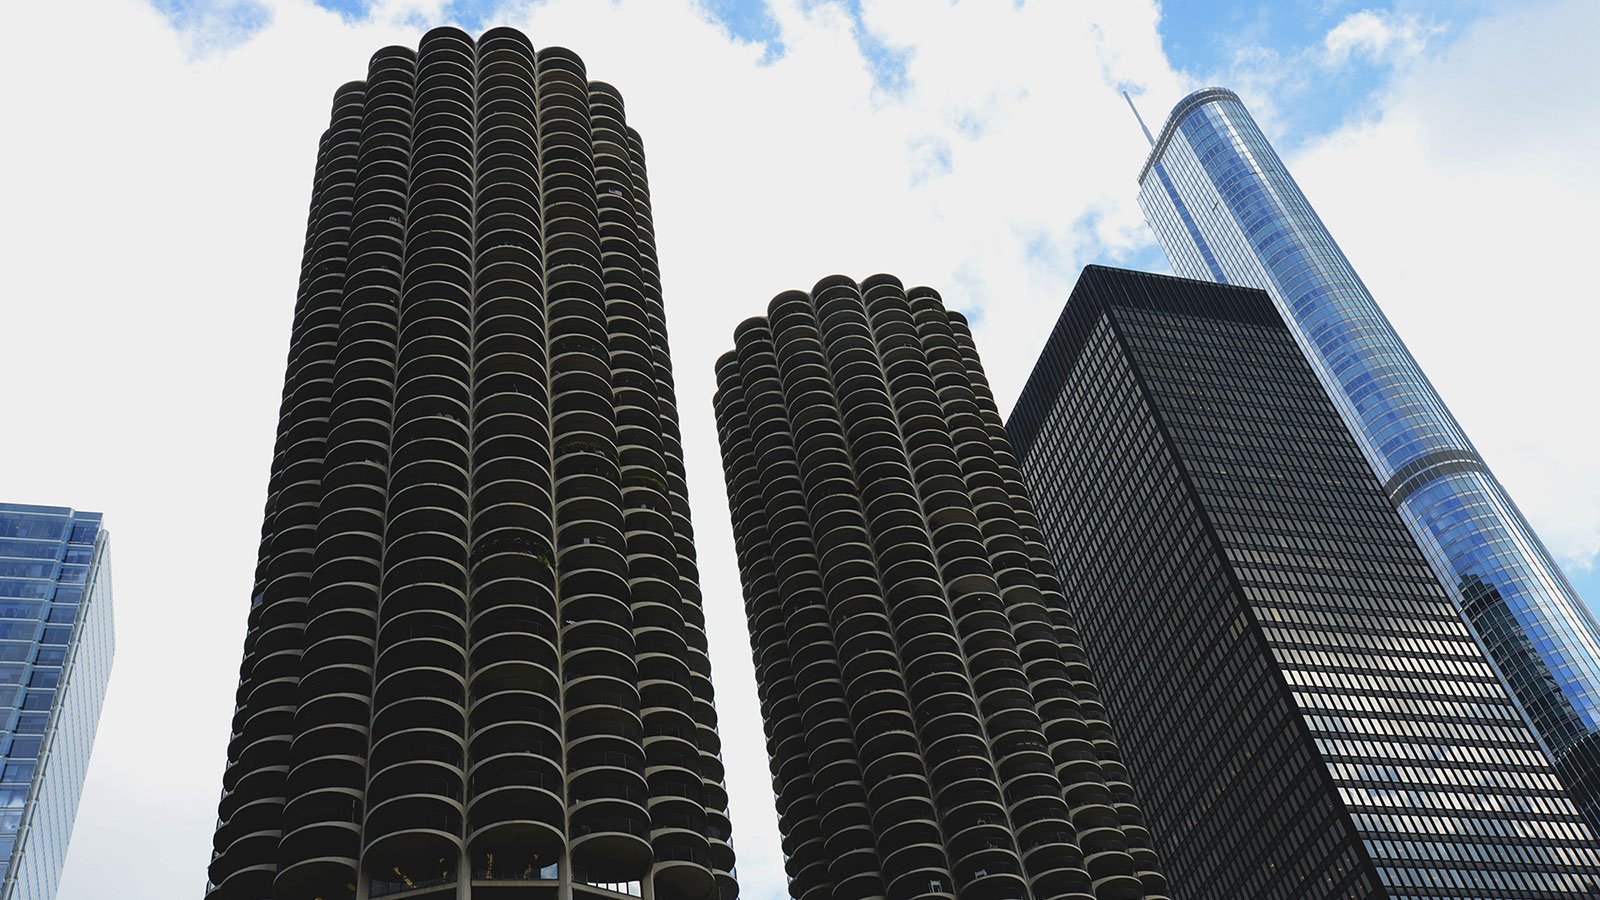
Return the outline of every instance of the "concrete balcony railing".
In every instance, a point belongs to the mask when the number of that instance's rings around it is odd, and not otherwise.
[[[734,893],[722,774],[642,147],[614,87],[588,82],[581,59],[559,47],[538,51],[518,32],[497,28],[479,38],[440,28],[414,49],[386,48],[373,56],[366,79],[340,88],[321,144],[262,539],[209,895],[216,898],[350,898],[348,886],[369,878],[375,891],[452,891],[459,854],[578,858],[608,885],[656,878],[657,896],[697,900]],[[600,741],[630,761],[620,768],[584,759]],[[397,865],[447,859],[449,872],[407,871]],[[646,771],[672,774],[656,802]]]
[[[745,321],[734,332],[735,349],[718,360],[715,403],[736,546],[793,890],[798,897],[849,889],[896,898],[956,896],[1161,897],[1164,890],[1141,825],[1119,845],[1100,830],[1106,814],[1119,823],[1106,786],[1123,776],[1085,669],[1071,623],[1058,620],[1059,592],[964,322],[925,288],[907,292],[889,275],[860,283],[834,275],[805,292],[779,294],[764,317]],[[1050,752],[1065,740],[1078,740],[1093,767],[1063,766]],[[1080,843],[1079,827],[1093,831],[1093,870]],[[847,824],[864,816],[872,830],[856,832]],[[1084,794],[1068,777],[1092,784]],[[1128,846],[1141,847],[1137,868]]]

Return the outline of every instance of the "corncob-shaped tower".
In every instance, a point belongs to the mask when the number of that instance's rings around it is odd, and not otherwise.
[[[216,900],[406,897],[564,897],[638,893],[661,900],[734,897],[733,856],[642,147],[614,87],[588,81],[582,61],[560,47],[536,51],[522,33],[496,28],[475,41],[457,29],[436,29],[413,50],[391,46],[374,55],[367,80],[341,87],[319,152],[306,247],[208,892]]]
[[[860,284],[837,276],[773,299],[767,317],[747,320],[735,331],[735,349],[719,359],[716,403],[733,521],[792,896],[798,900],[988,898],[1114,900],[1164,897],[1165,886],[1018,470],[964,318],[946,310],[936,292],[879,275]]]

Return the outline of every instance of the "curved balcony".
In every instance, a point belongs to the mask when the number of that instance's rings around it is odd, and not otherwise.
[[[518,848],[528,849],[546,859],[557,858],[565,842],[565,788],[559,753],[553,755],[510,751],[476,761],[470,774],[471,796],[468,812],[468,839],[474,853],[500,851],[503,856]],[[556,746],[553,733],[548,740],[552,748]]]
[[[556,608],[554,562],[549,544],[537,529],[513,527],[497,529],[486,527],[479,531],[480,536],[469,559],[472,586],[471,605],[476,610],[491,610],[507,607],[531,610],[552,617]],[[526,514],[528,518],[545,518],[533,509],[502,507],[500,511]],[[485,515],[486,522],[500,516]]]
[[[316,898],[353,897],[355,893],[346,888],[358,881],[360,844],[359,803],[351,796],[350,803],[317,811],[307,816],[315,820],[284,833],[279,846],[280,867],[275,879],[273,896],[287,900],[312,900]]]
[[[381,837],[371,838],[376,826],[382,827],[388,823],[375,823],[369,818],[367,829],[369,839],[362,856],[363,866],[378,880],[426,885],[437,883],[442,873],[450,873],[461,852],[461,841],[453,834],[460,826],[459,816],[441,812],[410,812],[411,827],[382,831]]]
[[[888,883],[884,894],[890,900],[954,900],[957,895],[957,886],[949,870],[943,854],[937,845],[921,845],[889,853],[884,856],[883,874]]]
[[[229,843],[209,864],[208,875],[212,882],[219,885],[246,871],[263,866],[275,869],[278,842],[280,835],[277,830],[264,830],[241,835]],[[265,874],[270,887],[271,870]],[[244,879],[251,883],[257,879]]]
[[[732,875],[726,871],[707,869],[697,856],[693,859],[681,860],[667,859],[658,862],[654,881],[656,896],[668,900],[696,900],[701,897],[710,900],[730,900],[737,896],[738,889]],[[796,896],[805,897],[803,891]]]
[[[335,738],[318,738],[294,749],[294,767],[285,776],[285,797],[297,800],[322,791],[360,791],[366,784],[366,725],[348,724],[344,725],[327,725],[326,730],[342,732]],[[285,823],[293,826],[293,818],[286,818]]]
[[[220,859],[211,864],[209,879],[214,886],[207,895],[208,900],[250,900],[254,898],[272,896],[273,879],[278,866],[268,858],[246,862],[230,859],[225,861]],[[224,862],[223,867],[218,868],[218,862]]]
[[[809,644],[806,653],[794,652],[795,663],[803,668],[809,655],[814,653],[831,667],[837,669],[844,681],[857,693],[878,690],[904,691],[904,683],[898,676],[888,677],[898,666],[898,657],[888,632],[886,616],[857,615],[836,632],[848,632],[850,637],[840,642],[836,651],[831,642]],[[825,635],[823,623],[817,623],[817,630]],[[844,661],[841,669],[835,657]]]
[[[279,791],[277,796],[254,797],[241,799],[230,811],[226,819],[222,820],[213,838],[213,850],[220,853],[254,835],[277,831],[280,826],[285,797]]]
[[[620,882],[642,879],[655,859],[649,839],[649,816],[642,806],[643,791],[639,790],[633,798],[609,797],[578,802],[569,810],[570,854],[573,864],[584,866],[594,876]]]
[[[286,774],[290,738],[287,733],[267,735],[250,741],[246,744],[236,760],[232,761],[224,778],[224,787],[235,790],[241,797],[250,796],[251,792],[243,782],[243,776],[249,773],[275,771]],[[229,785],[230,780],[236,781],[236,785]]]
[[[219,803],[219,817],[226,822],[241,805],[260,800],[282,800],[285,796],[285,785],[288,769],[287,765],[271,765],[246,770],[234,764],[224,772],[224,792]]]
[[[471,651],[473,665],[472,688],[475,696],[511,690],[554,695],[558,681],[555,645],[551,635],[529,633],[534,625],[521,625],[525,630],[499,632],[474,642]],[[554,631],[553,622],[544,626]]]
[[[327,756],[364,757],[369,736],[366,724],[370,719],[369,699],[364,692],[359,694],[322,695],[302,706],[297,717],[295,737],[293,741],[291,755],[297,762]]]

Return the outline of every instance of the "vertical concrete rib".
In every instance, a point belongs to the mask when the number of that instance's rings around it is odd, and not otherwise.
[[[568,806],[573,864],[586,867],[598,861],[614,861],[628,880],[642,878],[651,861],[637,665],[624,538],[616,426],[612,393],[588,87],[582,62],[568,51],[546,48],[537,59],[537,96],[549,320],[556,526],[566,752],[570,761]]]
[[[875,832],[876,860],[888,897],[936,897],[952,895],[955,886],[926,760],[919,743],[908,684],[918,674],[902,665],[893,607],[898,598],[885,592],[893,577],[874,553],[870,500],[859,481],[875,461],[867,444],[881,442],[881,436],[850,434],[851,423],[882,411],[872,404],[870,346],[861,334],[829,333],[864,326],[850,304],[855,285],[844,278],[819,283],[812,301],[775,303],[771,313],[787,408],[814,404],[816,414],[795,421],[802,476],[822,573],[824,590],[855,741],[859,749],[867,807]],[[796,670],[809,655],[825,648],[797,647]],[[848,406],[859,401],[867,408],[852,416]],[[869,384],[851,380],[863,375]]]
[[[967,674],[977,694],[981,732],[991,748],[988,759],[1005,785],[1004,803],[1010,817],[988,818],[976,834],[992,852],[973,862],[987,871],[1003,866],[1015,871],[1019,860],[994,853],[999,842],[990,832],[1008,824],[1017,839],[1003,848],[1013,853],[1028,848],[1026,871],[1036,897],[1088,895],[1082,855],[1072,853],[1073,840],[1061,840],[1067,818],[1061,783],[1049,765],[1045,744],[1037,739],[1043,726],[1028,685],[1038,676],[1033,691],[1049,691],[1056,685],[1038,665],[1025,670],[1012,625],[1026,626],[1026,610],[1002,604],[1000,580],[1005,556],[991,562],[983,528],[993,516],[994,485],[972,477],[968,446],[958,455],[955,438],[971,431],[957,404],[941,399],[929,362],[941,347],[935,335],[921,333],[909,300],[897,282],[886,279],[868,284],[868,302],[900,427],[908,447],[927,533],[931,536],[950,609],[967,663]],[[938,299],[925,291],[919,299],[923,310]]]
[[[815,723],[829,708],[825,673],[836,666],[874,838],[865,871],[880,870],[887,897],[1161,898],[1166,890],[1121,771],[1079,649],[1056,643],[1075,636],[1069,621],[1056,621],[1060,590],[1035,553],[1026,494],[1005,472],[1011,458],[989,396],[963,323],[926,287],[907,292],[889,275],[857,283],[837,276],[773,300],[768,320],[749,320],[736,331],[736,351],[719,361],[716,405],[734,523],[786,851],[804,853],[813,843],[810,829],[849,805],[821,776]],[[827,627],[773,614],[806,587],[793,560],[806,559],[805,537],[813,538]],[[869,896],[843,887],[839,871],[817,885],[819,867],[806,857],[791,866],[794,896]],[[803,485],[804,507],[785,499],[791,478]],[[782,393],[767,386],[777,370]]]
[[[394,388],[398,300],[408,177],[410,124],[415,72],[414,53],[400,47],[376,53],[369,68],[357,159],[348,266],[345,273],[316,544],[304,642],[286,810],[275,890],[284,897],[337,896],[342,887],[358,880],[361,823],[363,819],[379,584],[385,517]]]
[[[469,840],[473,871],[486,874],[544,868],[565,852],[565,783],[562,747],[555,574],[551,562],[554,515],[543,254],[537,156],[538,119],[533,94],[535,51],[524,35],[506,28],[485,33],[479,44],[476,269],[474,350],[473,465],[470,649]]]
[[[341,89],[319,159],[255,592],[209,889],[212,900],[346,900],[455,884],[456,896],[514,897],[582,882],[644,889],[659,900],[732,900],[737,893],[659,281],[641,146],[614,87],[588,82],[581,60],[559,47],[537,51],[520,32],[494,28],[477,41],[448,27],[427,33],[417,51],[390,47],[373,56],[368,81]]]
[[[1149,897],[1165,896],[1168,887],[1140,808],[1136,804],[1121,753],[1114,739],[1076,623],[1068,611],[1063,590],[1033,508],[1032,503],[965,318],[955,311],[947,314],[950,332],[968,377],[974,401],[1009,502],[1007,507],[1026,552],[1027,562],[1039,591],[1039,602],[1046,611],[1056,638],[1035,645],[1038,654],[1058,653],[1072,687],[1071,696],[1040,700],[1046,722],[1059,720],[1075,731],[1080,717],[1092,753],[1067,755],[1094,795],[1093,805],[1102,802],[1093,786],[1096,767],[1115,808],[1126,850],[1133,859],[1135,872]],[[1054,715],[1043,707],[1046,702],[1059,707]],[[1074,777],[1063,774],[1063,783],[1070,783]],[[972,458],[982,459],[976,447]],[[1069,710],[1075,703],[1077,716]]]
[[[342,283],[348,251],[355,163],[365,91],[363,83],[351,83],[336,93],[331,125],[322,137],[271,477],[268,504],[233,725],[210,873],[213,882],[229,881],[241,892],[270,891],[284,808],[313,553],[331,392]]]
[[[774,519],[762,494],[763,483],[755,479],[754,439],[742,382],[738,377],[739,353],[731,351],[717,361],[718,379],[730,386],[715,397],[720,442],[725,449],[724,466],[729,502],[734,518],[749,524],[735,532],[735,542],[757,675],[758,694],[783,840],[782,849],[792,896],[806,900],[825,900],[829,894],[810,760],[807,756],[807,737],[812,731],[802,722],[789,655],[783,598],[801,591],[780,593],[767,523]],[[795,471],[777,474],[773,480],[798,481]],[[736,331],[736,344],[747,346],[745,330]],[[800,499],[791,496],[791,510],[800,508]],[[780,507],[777,521],[788,518]],[[789,484],[788,491],[797,492],[798,484]]]
[[[475,61],[472,40],[462,32],[439,28],[425,36],[418,51],[416,111],[399,323],[399,346],[387,530],[379,613],[364,855],[371,871],[402,881],[408,866],[425,872],[453,870],[463,848],[466,647],[471,333]]]
[[[836,423],[791,423],[785,412],[788,394],[813,390],[819,378],[827,382],[820,354],[797,349],[815,336],[815,320],[802,308],[788,305],[796,297],[782,294],[773,304],[773,319],[787,349],[782,370],[767,326],[741,328],[737,335],[756,459],[760,462],[755,483],[763,501],[752,524],[764,523],[770,545],[778,614],[773,621],[787,646],[774,643],[764,654],[769,665],[793,679],[792,696],[782,698],[783,709],[795,709],[798,729],[790,741],[797,753],[785,764],[796,787],[791,818],[797,829],[797,869],[807,869],[825,897],[830,881],[834,897],[879,895],[884,891],[857,737],[850,721],[850,705],[826,592],[831,588],[821,569],[820,537],[809,521],[812,498],[826,503],[827,485],[802,480],[797,454],[802,443],[811,451],[819,440],[841,446]]]
[[[1040,701],[1057,706],[1060,711],[1053,715],[1040,706],[1046,722],[1058,719],[1079,736],[1067,739],[1076,751],[1065,755],[1069,765],[1079,770],[1093,797],[1084,797],[1090,807],[1105,802],[1093,786],[1097,772],[1117,813],[1123,844],[1134,862],[1134,871],[1149,896],[1164,896],[1168,887],[1152,845],[1142,812],[1135,803],[1120,752],[1114,740],[1075,621],[1067,610],[1061,584],[1033,510],[1032,504],[965,318],[951,311],[947,316],[950,332],[966,372],[974,401],[1008,501],[1007,507],[1025,551],[1028,564],[1055,637],[1034,647],[1039,654],[1058,653],[1071,685],[1071,695]],[[1090,753],[1082,753],[1082,741],[1089,743]],[[974,448],[974,459],[981,458],[979,448]],[[1063,775],[1063,782],[1071,782],[1072,776]],[[1059,767],[1063,754],[1057,754]]]
[[[649,800],[652,851],[660,867],[655,879],[688,896],[702,896],[715,889],[695,721],[685,626],[662,441],[650,325],[646,310],[634,187],[622,98],[611,85],[590,84],[590,104],[603,272],[629,584],[631,595]]]
[[[625,128],[627,171],[631,181],[636,249],[642,292],[639,300],[649,337],[649,358],[655,382],[654,394],[659,413],[658,429],[668,504],[664,510],[671,524],[686,653],[697,751],[712,868],[723,892],[736,889],[732,873],[734,862],[725,778],[712,683],[707,636],[689,508],[686,474],[669,348],[642,139],[635,129]]]

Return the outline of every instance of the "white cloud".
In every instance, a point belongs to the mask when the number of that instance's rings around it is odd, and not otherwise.
[[[1600,7],[1588,0],[1534,4],[1481,21],[1419,61],[1383,94],[1378,116],[1319,141],[1291,164],[1305,191],[1479,449],[1562,563],[1578,569],[1590,567],[1600,546],[1600,427],[1588,401],[1594,385],[1595,334],[1600,333],[1600,306],[1593,277],[1594,210],[1600,207],[1600,178],[1592,167],[1600,129],[1593,115],[1592,85],[1600,82],[1600,62],[1588,44],[1600,28]]]
[[[1328,32],[1323,41],[1323,61],[1330,65],[1341,65],[1356,57],[1365,57],[1372,61],[1400,59],[1414,57],[1422,52],[1426,45],[1430,30],[1415,17],[1382,11],[1364,10],[1349,15]]]
[[[304,0],[265,0],[269,24],[239,45],[202,47],[216,29],[179,33],[138,0],[97,0],[81,11],[96,27],[74,30],[67,65],[60,42],[18,41],[0,60],[13,139],[0,143],[0,165],[9,173],[0,246],[6,283],[7,440],[0,443],[0,498],[104,510],[113,533],[120,650],[60,900],[162,898],[202,887],[214,820],[317,139],[337,85],[362,76],[368,55],[386,43],[414,43],[443,0],[381,0],[369,20],[349,22]],[[618,85],[647,144],[724,737],[741,880],[748,898],[781,897],[784,881],[710,406],[713,359],[731,344],[732,327],[784,288],[807,287],[826,274],[889,271],[936,287],[979,319],[978,338],[1002,398],[1016,395],[1081,263],[1099,251],[1148,245],[1132,197],[1144,143],[1114,87],[1174,94],[1181,88],[1162,56],[1151,2],[1085,5],[865,1],[862,27],[837,2],[774,1],[784,52],[765,64],[766,48],[734,40],[690,0],[520,1],[487,21],[523,26],[537,44],[560,43],[582,54],[592,76]],[[861,47],[861,28],[908,60],[904,80],[880,89]],[[57,34],[60,17],[45,3],[8,9],[8,25],[20,34]]]

